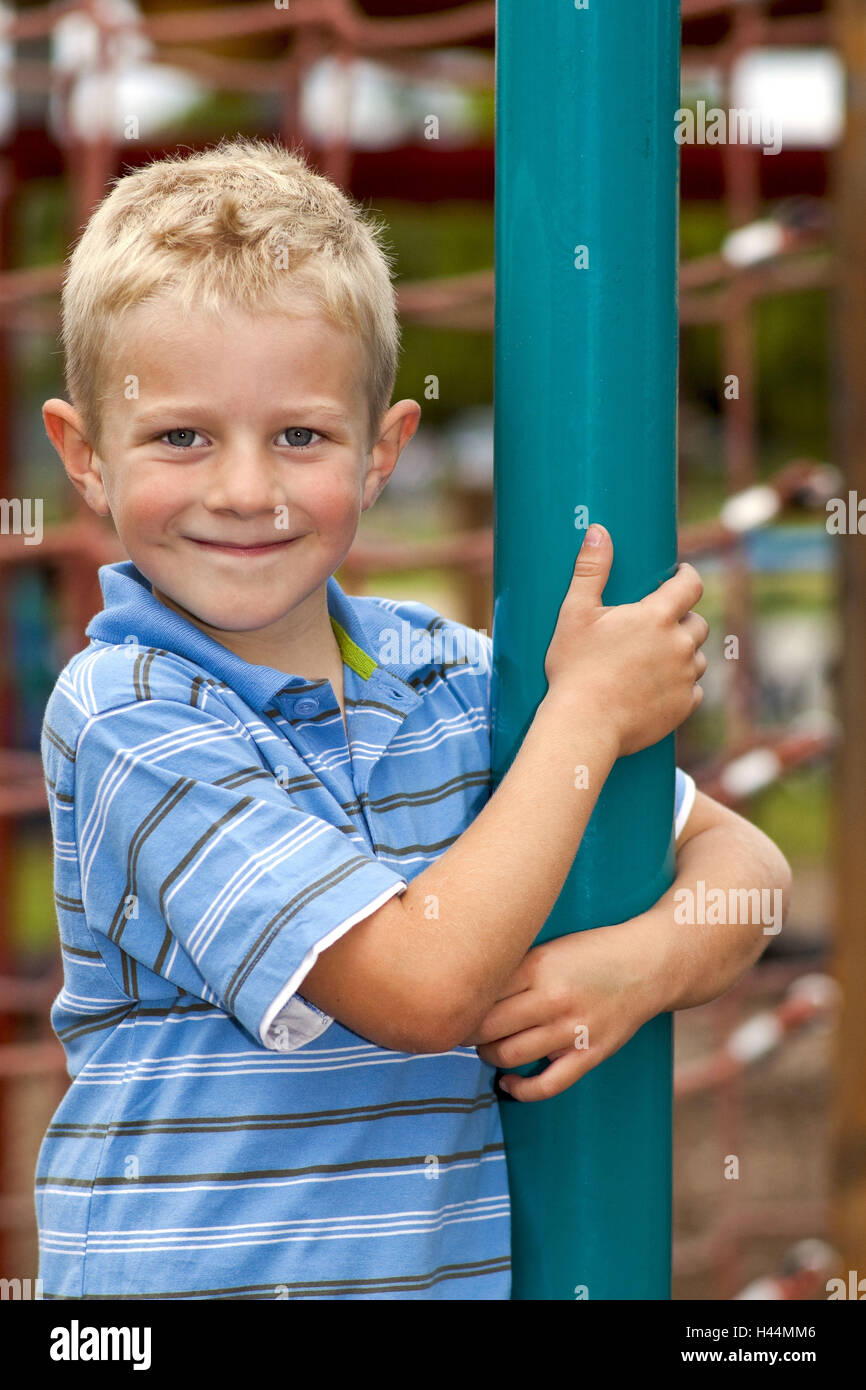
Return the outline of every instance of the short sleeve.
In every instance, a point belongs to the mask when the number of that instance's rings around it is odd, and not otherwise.
[[[98,714],[85,725],[77,745],[74,798],[83,909],[110,969],[123,976],[124,989],[134,997],[127,959],[137,962],[144,980],[159,986],[146,972],[229,1012],[264,1048],[289,1052],[323,1031],[333,1020],[296,994],[321,951],[407,885],[407,879],[370,855],[362,839],[300,808],[266,765],[245,727],[228,712],[226,719],[171,699],[150,699]]]
[[[675,840],[678,839],[687,821],[693,807],[696,793],[696,785],[692,777],[677,767],[675,773],[675,810],[674,814]]]

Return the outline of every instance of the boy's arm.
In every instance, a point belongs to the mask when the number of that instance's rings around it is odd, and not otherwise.
[[[409,884],[400,901],[390,900],[322,954],[303,982],[302,996],[374,1041],[412,1051],[445,1051],[459,1044],[489,1011],[547,918],[565,882],[602,787],[616,759],[656,743],[692,713],[703,693],[697,683],[707,664],[699,649],[709,628],[690,608],[704,590],[697,572],[687,564],[637,604],[605,608],[601,600],[612,558],[610,539],[604,528],[593,527],[584,539],[544,662],[548,687],[509,770],[489,802],[451,848]],[[383,1028],[400,1042],[382,1042]]]
[[[656,974],[660,984],[662,1002],[657,1012],[689,1008],[709,1001],[729,989],[759,957],[772,938],[779,933],[788,913],[792,880],[790,865],[776,844],[751,822],[698,791],[692,812],[676,845],[676,878],[670,889],[643,916],[658,950]],[[699,920],[711,915],[712,890],[721,890],[726,920],[713,924]]]
[[[504,987],[502,996],[466,1042],[477,1047],[481,1058],[505,1070],[549,1058],[551,1063],[535,1077],[509,1076],[499,1084],[519,1101],[537,1101],[560,1093],[622,1047],[646,1021],[660,1013],[702,1004],[725,992],[750,967],[782,925],[788,910],[792,872],[774,842],[744,819],[698,791],[691,815],[677,843],[677,874],[671,888],[645,912],[627,921],[567,935],[532,949]],[[720,890],[727,909],[718,922],[706,923],[713,890]]]
[[[585,697],[546,696],[511,767],[495,794],[460,838],[412,883],[359,845],[359,837],[300,808],[261,759],[247,732],[215,696],[202,708],[164,693],[93,713],[79,733],[74,755],[73,823],[84,913],[93,938],[123,996],[143,999],[164,992],[160,979],[231,1014],[263,1047],[288,1051],[319,1035],[333,1018],[379,1045],[396,1051],[435,1052],[452,1048],[497,996],[497,991],[527,950],[560,890],[616,752],[608,711],[595,715]],[[575,787],[575,764],[587,764],[589,788]]]
[[[490,800],[455,843],[411,882],[399,899],[394,897],[322,953],[299,988],[304,998],[363,1036],[393,1049],[437,1053],[458,1046],[494,1003],[501,988],[523,958],[560,893],[601,790],[618,754],[608,720],[588,702],[550,690],[541,702],[513,762]],[[577,785],[576,766],[587,767],[586,787]]]

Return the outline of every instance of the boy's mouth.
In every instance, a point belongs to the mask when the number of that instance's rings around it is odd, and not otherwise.
[[[284,548],[299,538],[288,538],[274,542],[263,542],[255,544],[216,541],[193,537],[185,537],[201,547],[222,553],[248,557],[273,553]]]

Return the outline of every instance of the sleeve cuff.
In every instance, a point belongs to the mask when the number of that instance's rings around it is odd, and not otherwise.
[[[370,915],[394,895],[406,891],[408,880],[403,880],[389,887],[324,936],[310,948],[288,982],[281,989],[266,1011],[260,1023],[259,1033],[263,1046],[269,1050],[284,1052],[294,1051],[321,1035],[335,1019],[295,995],[320,954],[359,921]]]
[[[694,779],[690,774],[683,772],[682,775],[685,783],[683,799],[678,813],[675,819],[675,840],[678,839],[687,821],[695,800],[696,786]]]

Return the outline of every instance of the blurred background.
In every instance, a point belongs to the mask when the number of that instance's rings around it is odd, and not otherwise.
[[[858,719],[866,574],[856,523],[836,534],[831,499],[847,497],[866,458],[866,249],[866,116],[866,0],[782,0],[778,3],[683,0],[682,107],[757,109],[783,137],[778,154],[747,143],[688,142],[681,147],[679,504],[680,557],[697,565],[706,586],[700,609],[711,623],[704,703],[678,735],[678,761],[706,792],[761,826],[779,844],[795,872],[791,917],[749,976],[717,1002],[676,1015],[674,1298],[826,1299],[826,1279],[854,1260],[848,1232],[866,1227],[866,1088],[860,999],[866,978],[860,857],[866,751]],[[37,1274],[32,1182],[38,1144],[69,1079],[47,1015],[60,983],[50,832],[39,751],[41,716],[59,670],[85,644],[84,627],[101,603],[96,566],[125,558],[109,522],[90,513],[68,482],[41,425],[42,401],[64,392],[57,320],[64,257],[113,176],[153,158],[241,132],[301,140],[313,164],[387,218],[395,252],[404,344],[395,396],[418,399],[424,419],[338,577],[347,590],[423,600],[447,615],[492,632],[494,4],[440,0],[291,0],[291,5],[98,1],[0,8],[0,867],[0,1279]],[[26,536],[28,510],[42,499],[42,542]],[[739,1177],[719,1185],[722,1160],[739,1155]],[[846,122],[846,87],[861,94]]]

